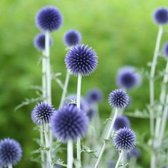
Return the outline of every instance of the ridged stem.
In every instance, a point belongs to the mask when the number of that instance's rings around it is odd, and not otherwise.
[[[44,146],[44,130],[43,125],[40,125],[40,144],[43,149]],[[45,164],[44,157],[45,159],[44,151],[45,150],[41,149],[41,156],[42,168],[45,168]]]
[[[78,74],[77,87],[77,109],[78,107],[80,110],[80,106],[81,92],[82,79],[82,75],[80,74]],[[78,163],[78,168],[81,168],[81,141],[79,137],[77,140],[77,158],[79,165]]]
[[[99,153],[98,158],[94,167],[94,168],[98,168],[98,166],[103,155],[106,145],[106,143],[109,139],[112,133],[113,128],[115,120],[117,116],[118,112],[117,108],[116,107],[113,118],[109,126],[106,134],[104,139],[103,144]]]
[[[154,86],[154,81],[155,73],[157,62],[158,57],[159,55],[159,51],[161,39],[163,32],[163,27],[161,26],[160,25],[159,29],[156,42],[155,47],[153,58],[153,60],[151,66],[150,76],[149,83],[149,87],[150,103],[150,129],[152,137],[154,134],[154,102],[155,98],[153,97],[155,97]]]
[[[59,107],[60,109],[62,107],[66,96],[68,86],[70,77],[70,73],[69,70],[67,70],[66,77],[63,90],[61,100]]]
[[[164,122],[165,118],[164,118],[165,116],[164,107],[167,108],[165,107],[166,101],[166,87],[168,80],[168,61],[165,68],[165,69],[162,83],[160,97],[160,103],[158,107],[158,111],[159,115],[156,119],[155,135],[155,139],[157,143],[158,142],[157,140],[161,138],[162,140],[164,126],[163,126],[165,123],[164,124],[165,120]]]
[[[67,144],[67,168],[73,168],[73,141],[69,140]]]
[[[124,154],[124,152],[122,150],[119,155],[119,157],[115,166],[115,168],[118,168]]]
[[[50,39],[50,34],[47,30],[45,33],[45,49],[44,53],[46,58],[45,64],[46,62],[46,68],[45,66],[46,70],[46,97],[47,95],[46,99],[47,103],[51,104],[51,75],[50,60],[50,51],[49,47]]]
[[[46,149],[47,163],[47,168],[53,168],[52,162],[51,149],[50,139],[49,136],[50,138],[49,133],[49,127],[46,123],[44,126],[44,131],[45,145]]]

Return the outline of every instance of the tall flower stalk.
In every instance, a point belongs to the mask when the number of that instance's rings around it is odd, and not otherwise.
[[[102,158],[106,145],[106,143],[110,138],[111,137],[114,124],[115,121],[117,117],[118,113],[118,109],[122,109],[126,107],[127,106],[129,102],[129,98],[125,91],[121,89],[117,89],[113,91],[112,91],[109,96],[109,103],[115,110],[114,109],[114,114],[110,124],[109,125],[107,132],[104,139],[103,144],[99,153],[98,158],[94,167],[94,168],[98,168],[98,166]]]

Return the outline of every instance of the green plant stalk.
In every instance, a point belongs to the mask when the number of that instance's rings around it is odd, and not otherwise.
[[[150,72],[149,87],[150,103],[150,111],[149,109],[150,115],[150,128],[151,134],[153,137],[154,133],[154,99],[155,101],[154,95],[155,97],[154,88],[154,80],[156,68],[158,56],[159,56],[159,52],[160,44],[163,32],[163,27],[161,26],[159,26],[159,29],[156,42],[155,47],[153,59]]]
[[[71,140],[69,140],[67,144],[67,168],[73,168],[73,141]]]
[[[118,168],[121,161],[123,157],[124,153],[122,150],[119,155],[119,157],[115,166],[115,168]]]
[[[46,149],[47,163],[47,168],[53,168],[52,162],[51,149],[50,141],[49,134],[49,128],[48,124],[44,124],[44,130],[45,144]]]
[[[108,129],[104,139],[103,144],[99,153],[98,158],[94,167],[94,168],[98,168],[98,166],[102,157],[106,146],[106,142],[109,140],[110,136],[112,133],[113,128],[114,124],[116,118],[118,113],[118,109],[116,107],[113,118]]]
[[[164,112],[163,112],[161,125],[159,139],[158,145],[161,146],[162,141],[164,136],[164,131],[165,133],[167,119],[168,111],[168,106],[166,105],[164,108]],[[168,103],[168,95],[166,99],[166,103],[167,105]]]
[[[160,139],[161,136],[163,136],[163,131],[164,127],[163,129],[164,126],[163,125],[165,121],[163,120],[165,120],[164,116],[165,118],[165,113],[163,112],[165,107],[166,101],[166,87],[168,80],[168,62],[167,62],[164,73],[164,75],[161,88],[160,99],[160,105],[158,107],[158,111],[159,115],[156,119],[155,135],[156,144],[157,142],[159,146],[158,139]]]
[[[14,167],[10,164],[9,166],[8,164],[8,168],[11,168]]]
[[[50,34],[47,30],[45,33],[45,49],[44,53],[46,58],[45,64],[46,62],[46,68],[45,66],[46,70],[45,68],[46,72],[46,97],[47,95],[46,99],[47,103],[51,104],[51,75],[50,60],[50,51],[49,46],[50,40],[49,42],[50,38]]]
[[[41,150],[41,158],[42,164],[42,168],[45,168],[45,159],[44,161],[45,157],[43,148],[44,146],[44,130],[43,125],[40,125],[40,145],[42,149]]]
[[[60,109],[62,107],[65,100],[65,98],[67,93],[68,83],[69,85],[70,74],[69,70],[67,70],[66,77],[63,90],[61,100],[59,107]]]
[[[78,74],[77,89],[77,108],[81,109],[80,108],[80,106],[81,92],[82,79],[82,75],[80,74]],[[78,168],[81,168],[81,141],[79,137],[77,140],[77,159],[79,163],[79,164]]]

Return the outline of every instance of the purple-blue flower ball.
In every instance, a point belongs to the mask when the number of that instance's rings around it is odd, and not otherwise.
[[[54,114],[51,119],[51,128],[54,136],[59,140],[64,143],[65,143],[69,140],[73,140],[74,141],[78,139],[76,138],[80,138],[83,137],[86,133],[88,125],[88,119],[83,111],[78,108],[74,105],[67,105],[60,109],[55,113]]]
[[[64,35],[64,40],[63,38],[65,45],[66,45],[70,47],[76,45],[80,43],[82,38],[81,33],[79,31],[75,30],[72,29],[72,30],[67,31]]]
[[[15,165],[21,160],[22,154],[22,150],[20,144],[16,141],[12,139],[8,138],[6,138],[0,141],[0,162],[1,166],[7,167],[9,165]]]
[[[159,8],[155,10],[153,17],[155,22],[160,25],[167,24],[168,22],[168,9],[166,8]]]
[[[165,44],[163,48],[163,52],[165,57],[168,58],[168,42],[166,43]]]
[[[127,66],[129,67],[124,67],[119,70],[117,76],[116,81],[117,79],[117,85],[122,88],[131,89],[138,86],[141,82],[141,77],[139,73],[137,72],[136,71],[133,67],[131,67]]]
[[[97,88],[91,90],[87,93],[86,98],[89,104],[90,102],[92,104],[93,103],[97,103],[101,101],[102,101],[103,97],[103,94],[101,90],[99,89],[95,89]]]
[[[45,50],[45,35],[41,33],[37,35],[36,35],[34,39],[34,45],[37,49],[41,51],[44,50]],[[51,47],[52,44],[52,40],[50,36],[49,46],[50,45]]]
[[[96,52],[95,54],[94,50],[87,46],[88,45],[77,45],[70,49],[66,56],[65,61],[67,69],[68,69],[75,75],[79,75],[79,74],[83,76],[87,76],[88,75],[94,71],[96,67],[98,62]]]
[[[129,97],[125,91],[121,89],[117,89],[113,91],[109,94],[109,103],[112,107],[121,109],[127,107],[127,106],[129,103]]]
[[[48,6],[43,8],[37,13],[36,20],[36,24],[39,29],[43,31],[49,31],[51,32],[56,30],[59,29],[62,24],[63,20],[61,13],[58,8],[52,6]]]
[[[113,141],[115,146],[118,150],[122,150],[129,151],[133,149],[135,145],[136,137],[135,133],[130,129],[128,128],[123,128],[119,130],[118,130],[115,135]]]
[[[129,119],[125,116],[118,116],[115,121],[114,124],[114,126],[113,127],[115,131],[119,130],[119,129],[127,127],[128,128],[130,128],[130,123]]]
[[[53,115],[54,111],[54,108],[50,105],[47,103],[43,102],[38,104],[37,104],[33,110],[31,114],[32,119],[35,124],[39,125],[47,123],[49,123],[52,115]]]

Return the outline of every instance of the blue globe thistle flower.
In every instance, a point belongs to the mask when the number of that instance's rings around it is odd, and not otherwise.
[[[93,72],[94,71],[96,67],[98,62],[96,54],[91,48],[86,45],[82,45],[84,44],[80,45],[77,45],[70,49],[70,50],[67,54],[65,60],[66,65],[67,69],[68,69],[75,75],[82,74],[80,75],[86,76]]]
[[[130,123],[129,119],[125,116],[118,116],[115,121],[114,123],[114,127],[113,125],[115,131],[119,130],[119,129],[127,127],[128,128],[130,128]]]
[[[125,91],[121,89],[117,89],[113,91],[112,91],[109,96],[109,103],[112,107],[117,108],[123,108],[127,107],[127,106],[129,103],[129,97]]]
[[[127,128],[123,128],[119,130],[118,130],[115,135],[113,140],[114,142],[115,147],[119,150],[122,150],[129,151],[134,148],[136,139],[136,135],[135,134],[131,129]]]
[[[99,89],[95,89],[97,88],[91,90],[87,93],[86,97],[87,101],[92,104],[93,103],[97,103],[101,101],[102,101],[103,97],[103,94],[101,90]]]
[[[51,32],[55,30],[59,29],[62,24],[63,20],[62,16],[59,10],[55,7],[51,6],[48,6],[43,8],[37,13],[36,20],[36,24],[39,29],[43,31],[49,31]]]
[[[37,35],[36,35],[34,39],[34,46],[39,50],[45,50],[45,35],[41,33]],[[49,43],[51,47],[52,44],[52,40],[50,36],[50,40]]]
[[[66,45],[70,47],[76,45],[80,43],[82,38],[81,33],[79,31],[75,30],[72,29],[72,30],[67,31],[64,35],[64,40],[63,38],[65,45]]]
[[[168,23],[168,9],[166,8],[160,8],[156,9],[153,16],[154,20],[156,23],[161,25],[166,24]]]
[[[54,108],[50,105],[44,102],[37,104],[33,110],[31,114],[32,119],[34,123],[38,125],[46,123],[49,123],[52,115],[53,115],[54,111]]]
[[[133,148],[132,150],[127,153],[127,160],[130,160],[132,158],[139,158],[141,154],[140,150],[137,148]]]
[[[168,42],[166,43],[165,44],[163,48],[163,52],[165,57],[168,57]]]
[[[0,160],[1,166],[4,166],[5,167],[9,165],[15,165],[21,160],[22,154],[22,150],[20,144],[16,141],[12,139],[8,138],[6,138],[0,141]]]
[[[131,89],[140,85],[141,81],[141,77],[139,73],[137,72],[136,72],[135,68],[134,68],[130,66],[126,67],[121,68],[119,71],[118,71],[116,79],[117,83],[118,86],[123,88],[130,89]]]
[[[87,130],[88,124],[88,120],[84,112],[77,108],[76,106],[72,105],[67,105],[60,109],[55,113],[54,114],[51,119],[51,127],[53,134],[56,138],[64,143],[65,143],[69,140],[75,140],[84,136]]]

